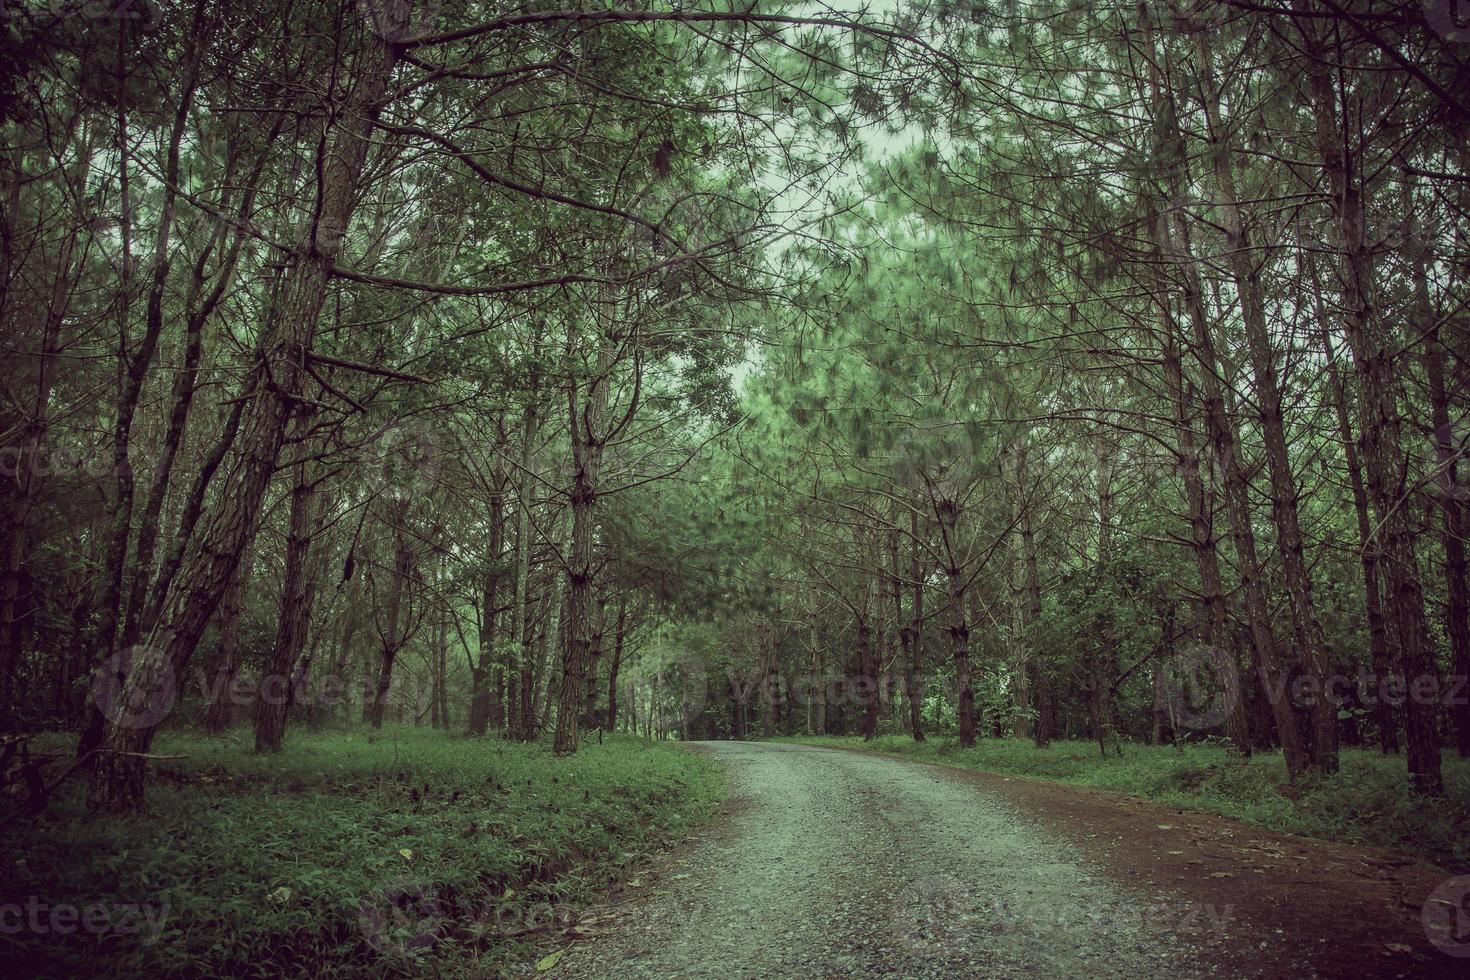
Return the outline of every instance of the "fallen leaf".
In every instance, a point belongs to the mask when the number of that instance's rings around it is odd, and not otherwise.
[[[1411,946],[1398,943],[1388,943],[1385,948],[1390,951],[1400,953],[1410,953],[1413,951]]]

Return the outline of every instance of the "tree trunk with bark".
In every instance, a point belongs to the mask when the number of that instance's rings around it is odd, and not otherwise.
[[[1408,463],[1403,445],[1396,343],[1376,304],[1374,274],[1366,240],[1364,189],[1357,184],[1355,162],[1349,158],[1338,108],[1338,92],[1323,58],[1334,57],[1315,38],[1313,25],[1304,25],[1308,57],[1302,59],[1316,123],[1315,136],[1330,194],[1331,208],[1340,248],[1337,265],[1344,331],[1357,369],[1368,492],[1378,520],[1373,534],[1380,539],[1385,575],[1385,611],[1391,638],[1397,642],[1408,691],[1438,674],[1430,644],[1411,508],[1406,507]],[[1410,695],[1403,704],[1408,771],[1414,792],[1426,795],[1443,795],[1436,705]]]
[[[501,573],[500,564],[504,543],[504,491],[507,480],[498,471],[493,479],[485,571],[482,588],[477,658],[471,672],[471,698],[468,724],[469,734],[484,736],[493,725],[498,729],[500,719],[495,717],[495,700],[492,688],[496,674],[504,670],[504,666],[497,663],[497,644]]]
[[[1213,58],[1208,30],[1196,34],[1200,60],[1206,70],[1203,102],[1220,217],[1226,241],[1228,260],[1240,304],[1248,352],[1256,389],[1256,402],[1268,473],[1273,523],[1293,627],[1302,649],[1304,669],[1315,681],[1316,692],[1310,703],[1313,736],[1310,751],[1313,768],[1328,775],[1338,770],[1338,707],[1329,692],[1330,662],[1325,640],[1315,608],[1299,519],[1299,494],[1286,439],[1282,389],[1278,376],[1278,359],[1268,332],[1264,297],[1253,247],[1238,203],[1231,143],[1220,116],[1220,96],[1213,78]]]
[[[255,752],[262,753],[279,751],[283,741],[288,712],[294,698],[297,663],[306,645],[317,588],[316,575],[310,560],[316,522],[317,496],[315,492],[313,467],[309,463],[309,444],[303,439],[298,449],[300,457],[293,468],[295,480],[290,495],[289,528],[285,551],[285,567],[275,643],[258,691],[255,721]],[[304,421],[299,427],[304,432],[306,426]]]
[[[389,588],[386,604],[386,622],[381,632],[380,661],[369,713],[369,721],[374,729],[381,729],[390,692],[396,657],[407,641],[410,630],[410,593],[414,571],[414,554],[406,525],[413,502],[406,498],[392,502],[389,509],[393,547],[392,566],[389,571]]]
[[[617,732],[618,710],[618,690],[619,676],[623,658],[623,651],[627,627],[627,597],[625,593],[619,600],[618,609],[614,631],[613,648],[608,672],[607,687],[607,700],[606,727],[609,732]]]
[[[943,544],[946,561],[945,572],[949,603],[949,630],[951,645],[951,655],[955,672],[956,703],[960,743],[962,747],[973,747],[976,742],[975,700],[972,682],[969,648],[969,628],[966,618],[965,596],[966,588],[963,571],[959,561],[956,531],[959,507],[953,500],[942,498],[934,502],[934,509]]]
[[[567,570],[567,609],[566,642],[563,652],[561,685],[553,750],[560,755],[575,752],[578,745],[578,722],[594,627],[592,611],[593,593],[593,551],[598,487],[606,436],[605,427],[611,362],[607,339],[599,335],[596,368],[586,385],[574,381],[567,389],[573,472],[569,496],[572,519],[572,528]],[[575,323],[568,327],[568,349],[577,349]]]
[[[1384,754],[1396,753],[1399,748],[1397,717],[1392,700],[1383,696],[1394,673],[1394,665],[1382,603],[1382,589],[1379,570],[1381,559],[1378,541],[1372,532],[1368,498],[1363,479],[1357,443],[1350,419],[1347,394],[1330,337],[1323,336],[1328,380],[1334,403],[1334,411],[1353,498],[1358,538],[1359,565],[1364,585],[1365,612],[1369,636],[1371,668],[1375,685],[1371,698],[1370,712],[1378,731],[1380,751]]]
[[[237,453],[203,527],[183,558],[167,613],[148,643],[158,653],[142,659],[143,670],[128,673],[120,685],[122,695],[134,702],[157,697],[158,686],[183,674],[248,542],[254,535],[291,414],[302,389],[307,358],[324,301],[329,276],[354,208],[357,187],[370,147],[373,121],[383,107],[399,49],[384,38],[369,39],[335,133],[321,145],[318,207],[308,229],[289,258],[283,282],[269,312],[243,393]],[[97,750],[88,793],[89,805],[98,810],[133,811],[143,808],[147,758],[159,720],[139,725],[130,713],[110,717]],[[412,15],[411,2],[398,6],[392,15],[406,19]]]

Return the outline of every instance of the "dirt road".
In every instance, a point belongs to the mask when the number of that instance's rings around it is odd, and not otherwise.
[[[1406,976],[1450,975],[1461,965],[1428,947],[1414,907],[1390,915],[1384,895],[1403,905],[1445,873],[1432,868],[1410,881],[1377,870],[1335,881],[1322,853],[1285,861],[1298,839],[1265,834],[1228,821],[1175,812],[1122,797],[913,763],[886,757],[801,746],[723,742],[701,744],[727,767],[733,793],[727,814],[588,919],[591,938],[571,944],[556,968],[556,976],[735,978],[776,977],[957,977]],[[1317,869],[1313,895],[1300,898],[1303,864]],[[1371,868],[1377,852],[1353,850],[1348,857]],[[1284,860],[1280,865],[1248,856],[1261,849]]]

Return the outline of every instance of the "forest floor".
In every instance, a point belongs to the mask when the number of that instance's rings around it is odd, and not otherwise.
[[[673,745],[624,736],[588,740],[574,757],[556,760],[547,747],[393,726],[379,732],[297,732],[278,755],[255,755],[247,730],[219,738],[173,731],[160,736],[155,751],[175,758],[157,764],[148,792],[148,814],[102,819],[85,811],[81,778],[64,784],[45,813],[31,818],[0,806],[7,849],[0,871],[0,976],[41,978],[88,976],[496,976],[518,958],[536,961],[535,940],[574,928],[581,905],[611,882],[623,879],[714,813],[723,788],[716,764]],[[35,746],[69,762],[72,738],[48,735]]]
[[[1430,944],[1420,914],[1427,895],[1452,875],[1439,867],[1394,852],[1309,840],[1112,792],[807,745],[727,742],[700,745],[726,767],[732,793],[722,816],[646,873],[614,891],[583,920],[578,934],[591,941],[559,945],[543,963],[564,977],[686,977],[991,976],[1462,977],[1465,961],[1444,955]]]

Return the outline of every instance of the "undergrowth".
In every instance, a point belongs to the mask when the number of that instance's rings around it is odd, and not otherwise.
[[[405,729],[380,734],[302,734],[277,755],[256,756],[241,735],[231,741],[179,734],[160,737],[154,751],[186,758],[157,763],[146,816],[107,818],[86,813],[80,779],[66,786],[45,815],[8,826],[9,867],[0,878],[0,974],[17,975],[279,976],[492,975],[516,957],[530,955],[530,943],[563,925],[579,901],[711,815],[722,790],[715,764],[677,747],[616,736],[559,760],[542,747]],[[134,933],[119,927],[127,906],[135,906]]]

